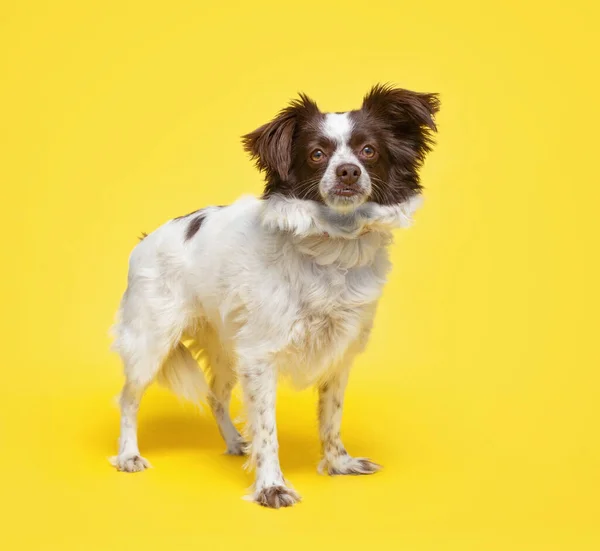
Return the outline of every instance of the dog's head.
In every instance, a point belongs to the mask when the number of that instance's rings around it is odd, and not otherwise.
[[[342,113],[322,113],[314,102],[304,94],[294,101],[270,122],[243,137],[243,145],[266,176],[265,198],[275,194],[290,197],[321,202],[338,211],[351,211],[367,201],[388,205],[401,203],[420,191],[418,171],[432,145],[432,133],[436,131],[434,116],[440,107],[437,94],[424,94],[378,84],[365,96],[361,109]]]

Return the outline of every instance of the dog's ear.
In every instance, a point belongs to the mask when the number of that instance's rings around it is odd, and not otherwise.
[[[258,169],[266,172],[268,180],[272,175],[277,174],[281,180],[286,181],[288,177],[292,161],[292,147],[294,135],[299,121],[302,117],[309,117],[320,111],[314,101],[301,93],[299,99],[294,100],[271,121],[252,132],[242,137],[242,141],[244,148],[256,162]]]
[[[439,111],[440,103],[438,94],[419,93],[400,88],[380,84],[373,87],[364,98],[363,109],[371,112],[375,115],[379,114],[390,118],[393,123],[409,125],[416,125],[428,128],[433,131],[437,130],[433,116]]]
[[[419,154],[423,155],[429,151],[432,144],[432,133],[437,131],[434,116],[439,111],[440,103],[438,94],[419,93],[400,88],[380,84],[373,87],[364,98],[362,109],[377,117],[385,123],[399,139],[407,139],[412,140]]]

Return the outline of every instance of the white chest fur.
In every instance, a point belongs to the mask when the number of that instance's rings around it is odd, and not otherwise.
[[[187,249],[189,264],[183,272],[190,275],[185,282],[186,296],[194,297],[188,308],[213,327],[222,345],[246,361],[273,361],[281,373],[287,375],[299,386],[309,385],[343,362],[365,343],[390,265],[387,253],[392,229],[408,225],[416,200],[393,206],[383,206],[367,203],[353,213],[342,215],[314,202],[274,197],[268,200],[244,199],[207,217],[197,239]],[[203,322],[194,324],[202,329]]]
[[[313,235],[306,237],[287,235],[284,239],[288,240],[285,264],[296,273],[291,275],[295,316],[291,320],[286,346],[278,354],[279,369],[289,376],[297,386],[306,386],[321,378],[327,370],[335,368],[358,345],[371,326],[376,304],[382,290],[389,267],[386,248],[391,236],[386,232],[366,232],[354,239],[334,238],[322,235]]]

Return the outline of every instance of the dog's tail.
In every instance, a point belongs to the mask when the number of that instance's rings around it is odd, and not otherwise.
[[[161,385],[169,389],[179,396],[185,399],[198,404],[205,401],[210,391],[203,372],[197,362],[188,348],[181,343],[178,343],[165,360],[157,376],[157,382]]]

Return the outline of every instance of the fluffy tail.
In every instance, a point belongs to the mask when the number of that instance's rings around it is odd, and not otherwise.
[[[189,350],[180,342],[172,351],[164,362],[157,376],[157,382],[169,389],[179,396],[194,403],[199,403],[204,401],[209,392],[209,389],[203,372]]]

